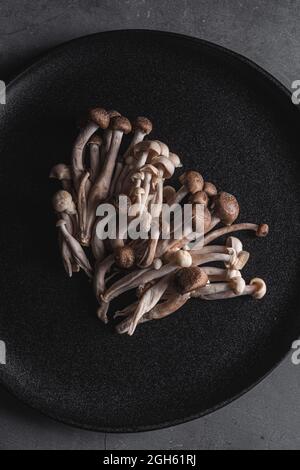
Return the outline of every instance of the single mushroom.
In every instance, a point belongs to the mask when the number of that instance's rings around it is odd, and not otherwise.
[[[218,192],[216,187],[213,183],[209,182],[206,182],[204,183],[203,192],[204,190],[209,198],[214,198],[212,197],[217,196]]]
[[[246,285],[245,280],[241,277],[237,277],[229,280],[229,282],[210,283],[209,285],[194,290],[191,294],[191,298],[204,298],[209,295],[214,295],[223,293],[228,292],[232,292],[236,295],[240,295],[244,292]]]
[[[138,144],[144,140],[144,138],[152,132],[153,126],[152,122],[147,118],[142,116],[138,116],[140,117],[137,117],[133,125],[134,134],[131,142],[124,156],[125,157],[129,155],[134,147]]]
[[[72,169],[74,185],[77,191],[79,186],[85,167],[84,169],[83,155],[85,146],[91,137],[99,128],[104,129],[108,128],[110,119],[107,111],[102,108],[95,108],[90,110],[88,118],[90,118],[88,122],[81,130],[75,141],[72,153]]]
[[[267,224],[263,224],[257,225],[259,224],[245,223],[239,223],[241,224],[230,225],[232,226],[223,227],[210,233],[205,237],[204,241],[204,245],[207,245],[218,238],[230,233],[241,231],[245,230],[254,231],[257,237],[266,237],[269,232],[269,227]]]
[[[171,205],[180,203],[189,193],[194,194],[200,191],[202,191],[204,183],[203,176],[202,178],[201,174],[195,171],[188,171],[180,176],[179,180],[182,185],[173,198],[169,203],[170,207]]]
[[[181,168],[183,166],[180,159],[178,155],[172,152],[169,152],[169,158],[170,160],[173,164],[175,168]]]
[[[238,238],[234,237],[229,237],[226,241],[226,247],[234,249],[237,255],[237,260],[234,267],[235,269],[240,270],[244,268],[248,261],[250,256],[249,252],[243,250],[243,245],[241,241]]]
[[[267,292],[267,288],[265,283],[262,279],[258,278],[251,279],[250,285],[247,285],[241,293],[237,294],[232,290],[229,290],[224,292],[202,296],[202,299],[207,300],[219,300],[230,299],[242,296],[250,295],[253,298],[259,300],[263,298]]]
[[[238,217],[240,211],[238,202],[236,198],[231,194],[225,192],[221,192],[216,196],[214,197],[212,205],[213,213],[219,221],[227,225],[231,225]]]

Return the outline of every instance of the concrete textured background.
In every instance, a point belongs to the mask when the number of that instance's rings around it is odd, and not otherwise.
[[[0,0],[0,80],[8,80],[42,53],[65,41],[88,34],[108,30],[132,28],[166,30],[203,38],[227,47],[250,58],[270,72],[289,88],[293,80],[300,79],[300,0],[51,0],[13,0]],[[0,388],[0,449],[91,449],[126,450],[147,449],[151,450],[190,449],[300,449],[300,400],[299,396],[300,368],[292,365],[291,355],[264,381],[248,394],[225,408],[199,420],[168,429],[136,434],[106,434],[83,431],[57,423],[24,406]]]

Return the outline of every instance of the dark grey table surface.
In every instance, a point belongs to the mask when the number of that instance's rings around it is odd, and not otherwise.
[[[42,53],[67,40],[100,31],[131,28],[167,30],[203,38],[227,47],[250,58],[270,72],[289,88],[294,80],[300,80],[300,0],[51,0],[0,0],[0,80],[7,80]],[[24,406],[0,388],[0,449],[131,449],[163,449],[289,449],[300,449],[300,367],[292,364],[291,353],[272,374],[253,390],[235,402],[211,415],[189,423],[162,430],[136,434],[106,434],[83,431],[57,423]]]

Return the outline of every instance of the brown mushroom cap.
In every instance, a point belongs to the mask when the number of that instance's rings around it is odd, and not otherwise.
[[[153,128],[152,122],[147,118],[142,116],[140,116],[136,118],[136,119],[133,126],[133,130],[139,130],[146,134],[146,135],[150,134]]]
[[[135,252],[133,248],[129,246],[123,246],[125,247],[120,247],[116,249],[115,256],[115,261],[117,266],[122,269],[128,269],[132,268],[135,264],[136,259],[135,254]]]
[[[109,109],[108,114],[111,120],[113,117],[121,116],[121,115],[118,111],[114,110],[110,110]]]
[[[179,157],[177,154],[170,152],[169,153],[169,158],[172,162],[174,164],[175,168],[179,168],[183,166]]]
[[[180,183],[186,187],[189,192],[193,194],[197,192],[202,191],[204,185],[204,181],[203,178],[200,173],[199,173],[195,171],[189,170],[179,177],[179,179]]]
[[[173,198],[176,193],[176,191],[174,187],[170,186],[164,186],[163,191],[163,202],[166,203],[167,203],[167,201],[171,199],[172,196]]]
[[[214,212],[217,217],[226,225],[230,225],[238,218],[239,212],[239,205],[237,199],[232,195],[228,193],[224,192],[220,192],[214,199],[213,204]]]
[[[217,195],[218,193],[216,186],[213,183],[209,182],[205,182],[204,184],[203,191],[205,191],[208,196],[208,197],[212,197]]]
[[[143,152],[147,152],[149,153],[149,157],[146,161],[150,162],[152,157],[160,155],[160,147],[158,143],[154,141],[146,140],[145,140],[138,143],[134,146],[134,156],[138,155]]]
[[[132,128],[130,121],[125,117],[123,116],[116,116],[111,119],[110,125],[112,129],[113,130],[117,130],[122,132],[125,134],[127,134],[131,132]]]
[[[269,226],[266,224],[260,224],[258,227],[256,234],[259,237],[266,237],[268,235],[269,231]]]
[[[209,199],[207,193],[204,191],[198,191],[198,192],[192,195],[191,194],[190,201],[193,204],[202,204],[206,206],[208,205]]]
[[[172,177],[175,171],[175,167],[171,160],[163,156],[156,156],[151,159],[151,164],[160,169],[162,173],[163,177],[163,178],[168,179]]]
[[[94,108],[89,111],[89,119],[97,124],[100,128],[105,129],[107,129],[109,125],[110,121],[110,119],[109,115],[105,109],[101,108]]]
[[[100,146],[101,146],[103,141],[101,137],[97,134],[93,134],[90,138],[88,142],[88,145],[93,144]]]
[[[195,290],[205,286],[208,282],[208,277],[204,270],[197,266],[192,266],[188,268],[183,268],[178,271],[175,275],[175,285],[181,295],[190,293]]]
[[[60,190],[55,193],[52,200],[54,210],[57,212],[63,212],[70,209],[72,207],[73,203],[72,197],[70,193],[69,192],[64,190]]]
[[[54,178],[60,180],[71,180],[72,178],[71,170],[69,166],[65,164],[61,163],[56,165],[51,169],[51,171],[49,177],[52,178]]]

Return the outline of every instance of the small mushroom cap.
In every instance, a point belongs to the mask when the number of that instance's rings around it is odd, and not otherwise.
[[[161,259],[159,258],[155,258],[153,262],[153,268],[156,270],[162,269],[161,268],[163,265],[163,263]]]
[[[159,171],[154,165],[150,164],[146,164],[145,166],[140,169],[140,171],[145,173],[152,174],[152,176],[158,177],[159,175]]]
[[[238,238],[231,236],[227,238],[226,243],[226,247],[230,248],[234,248],[237,253],[239,253],[243,251],[243,245],[241,241]]]
[[[170,254],[169,258],[168,256],[168,261],[173,263],[174,264],[181,267],[190,267],[192,264],[192,258],[189,252],[184,250],[179,250],[175,252]]]
[[[105,109],[101,108],[94,108],[89,111],[89,119],[97,124],[100,128],[105,129],[107,129],[109,125],[110,121],[110,119],[109,115]]]
[[[147,135],[150,134],[153,128],[152,122],[147,118],[142,116],[138,116],[140,117],[137,117],[134,123],[133,128],[135,130],[139,130],[143,132],[143,133]]]
[[[123,116],[116,116],[111,119],[110,125],[113,130],[117,130],[122,132],[125,134],[127,134],[131,132],[132,128],[130,121],[125,117]]]
[[[230,279],[229,283],[230,287],[234,292],[236,295],[240,295],[244,292],[246,285],[245,281],[241,276],[237,276]]]
[[[196,193],[191,195],[190,200],[191,203],[194,204],[202,204],[206,206],[208,205],[209,199],[207,193],[204,191],[199,191]]]
[[[152,158],[155,155],[160,155],[160,145],[157,143],[158,142],[145,140],[138,143],[134,146],[134,154],[137,155],[143,152],[146,152],[151,153]]]
[[[88,142],[88,145],[90,145],[94,144],[99,146],[99,147],[101,146],[103,141],[101,137],[100,135],[96,134],[97,133],[93,134],[90,138]]]
[[[255,278],[250,281],[250,285],[255,287],[256,288],[252,296],[254,299],[258,299],[258,300],[262,299],[265,295],[267,291],[267,288],[265,283],[262,279],[258,278]]]
[[[177,154],[170,152],[169,153],[169,158],[172,162],[174,164],[175,168],[181,168],[183,166],[179,157]]]
[[[134,182],[139,180],[143,181],[144,180],[144,176],[145,176],[143,172],[138,172],[134,173],[131,177],[131,180]]]
[[[110,119],[114,117],[121,116],[121,115],[118,111],[114,110],[110,110],[109,109],[108,114],[110,118]]]
[[[240,211],[238,202],[236,198],[232,195],[226,192],[220,192],[214,199],[213,204],[214,212],[217,217],[226,225],[231,225],[238,217]]]
[[[210,212],[206,206],[198,204],[195,204],[192,209],[193,221],[193,229],[195,230],[197,226],[197,224],[201,226],[203,226],[204,233],[206,233],[209,229],[211,225],[212,219],[211,213]]]
[[[116,249],[115,256],[115,261],[117,266],[122,269],[128,269],[132,268],[135,264],[136,259],[135,257],[135,253],[133,248],[129,246],[123,246],[125,247],[120,247]]]
[[[269,231],[269,226],[266,224],[260,224],[258,227],[256,234],[259,237],[266,237],[268,235]]]
[[[154,141],[157,142],[159,144],[160,148],[160,155],[164,156],[168,158],[169,156],[169,147],[164,143],[158,140]]]
[[[181,295],[189,293],[193,291],[202,287],[206,286],[208,282],[208,277],[204,270],[197,266],[190,266],[192,267],[183,268],[178,271],[175,275],[175,283],[176,287]]]
[[[51,171],[49,177],[52,178],[54,178],[60,180],[71,180],[72,178],[71,170],[70,167],[65,164],[61,163],[56,165],[51,169]]]
[[[241,270],[244,268],[248,261],[250,257],[250,253],[246,251],[239,251],[241,252],[237,253],[237,258],[234,264],[234,269]]]
[[[202,178],[201,174],[195,171],[189,170],[179,177],[179,179],[180,183],[186,187],[189,192],[193,194],[202,191],[204,183],[203,176]]]
[[[73,208],[73,202],[72,197],[70,193],[64,190],[60,190],[54,194],[52,201],[53,205],[55,211],[60,213],[61,212],[67,211]]]
[[[217,195],[218,193],[216,186],[212,183],[210,182],[206,182],[204,183],[204,187],[203,189],[209,197],[212,197]]]
[[[174,187],[170,186],[165,186],[163,190],[163,202],[166,203],[176,194],[176,191]]]
[[[175,167],[171,160],[163,156],[157,156],[152,158],[151,163],[153,165],[158,168],[162,171],[162,177],[166,179],[168,179],[172,177],[175,171]]]

